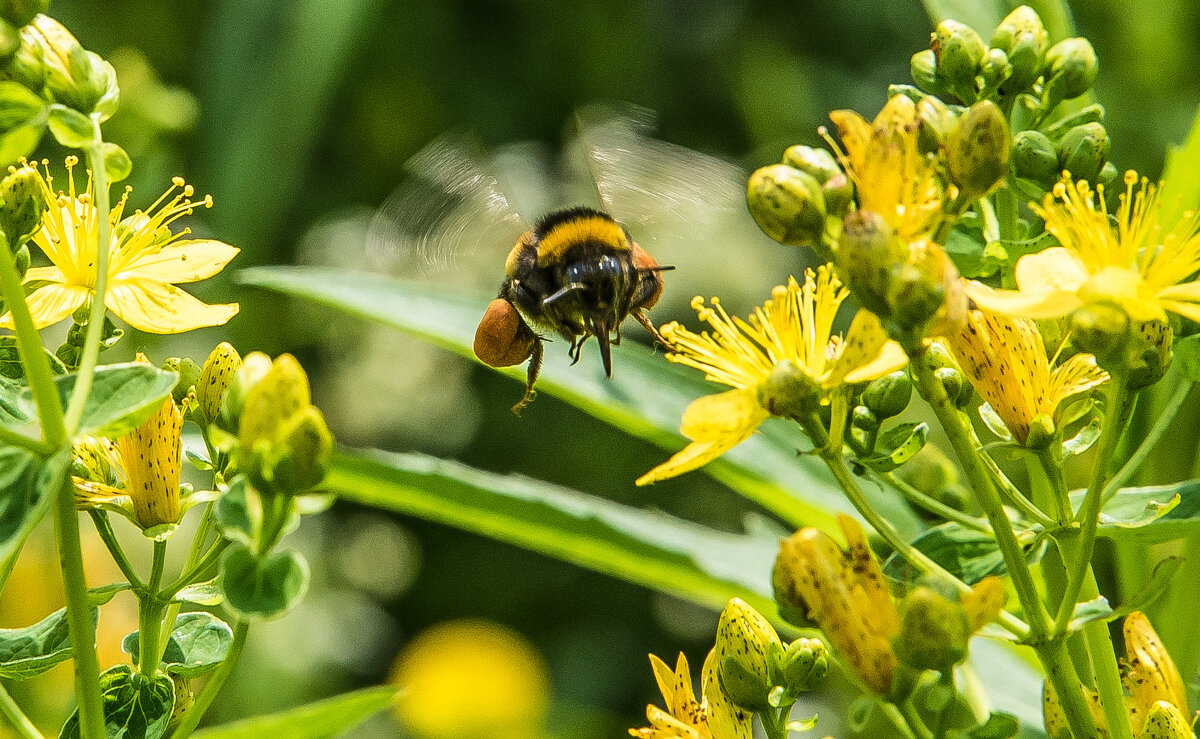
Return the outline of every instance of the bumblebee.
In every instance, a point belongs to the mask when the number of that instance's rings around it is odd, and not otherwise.
[[[505,279],[496,298],[489,305],[474,335],[474,352],[481,361],[493,367],[504,367],[529,362],[525,395],[512,409],[517,414],[532,401],[543,355],[541,332],[556,333],[571,343],[569,355],[577,363],[583,344],[594,335],[598,344],[606,376],[611,376],[611,345],[620,343],[622,322],[631,314],[659,343],[670,346],[658,333],[645,312],[657,302],[663,291],[662,272],[673,268],[661,266],[633,240],[627,230],[606,213],[582,206],[551,213],[522,235],[505,260]]]

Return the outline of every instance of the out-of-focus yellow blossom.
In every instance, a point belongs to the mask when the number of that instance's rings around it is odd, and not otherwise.
[[[629,730],[630,735],[644,739],[751,739],[751,714],[733,705],[719,687],[717,656],[715,648],[709,654],[703,667],[701,700],[696,700],[688,663],[684,654],[680,653],[674,670],[655,655],[649,656],[667,711],[652,704],[647,705],[648,727]]]
[[[1034,321],[1000,315],[984,310],[971,310],[963,331],[944,337],[972,383],[1020,443],[1026,443],[1034,417],[1043,414],[1056,422],[1055,414],[1065,400],[1102,384],[1109,378],[1090,354],[1076,354],[1052,370],[1040,332]]]
[[[1165,321],[1168,310],[1194,320],[1200,320],[1200,281],[1191,279],[1200,268],[1200,214],[1187,213],[1167,231],[1159,221],[1161,205],[1158,189],[1132,171],[1125,174],[1125,189],[1115,214],[1116,228],[1111,225],[1103,200],[1103,187],[1093,190],[1084,179],[1074,184],[1066,174],[1039,206],[1032,206],[1061,245],[1019,258],[1015,270],[1017,290],[1000,290],[977,284],[970,285],[969,295],[981,306],[994,312],[1035,319],[1062,317],[1087,304],[1101,301],[1118,304],[1133,321]]]
[[[637,480],[640,486],[695,470],[747,439],[774,410],[761,404],[759,388],[780,367],[802,373],[822,393],[843,384],[869,381],[904,366],[907,360],[901,348],[889,340],[875,315],[860,310],[844,338],[832,334],[833,320],[848,294],[828,264],[815,272],[807,269],[803,286],[791,278],[788,285],[774,287],[771,298],[753,312],[747,321],[729,316],[715,297],[708,308],[700,297],[692,301],[700,319],[711,326],[712,332],[694,333],[672,321],[661,329],[676,350],[666,356],[668,360],[703,370],[707,379],[735,389],[697,399],[685,411],[680,427],[683,434],[694,441],[688,447]]]
[[[1154,723],[1168,726],[1190,716],[1184,683],[1172,659],[1145,615],[1141,611],[1130,614],[1125,621],[1123,627],[1126,650],[1126,658],[1122,678],[1129,695],[1127,706],[1135,736],[1139,735],[1152,713],[1158,713]]]
[[[414,734],[425,739],[539,739],[545,735],[542,726],[549,703],[548,671],[539,653],[524,637],[499,624],[483,621],[457,621],[436,625],[418,635],[398,656],[390,679],[404,690],[396,708],[398,718]]]
[[[835,110],[829,114],[839,132],[844,152],[839,151],[841,163],[854,183],[858,208],[879,214],[904,243],[911,243],[930,231],[942,206],[944,191],[939,177],[935,158],[921,153],[918,148],[920,121],[915,103],[905,95],[894,95],[871,123],[852,110]]]
[[[178,218],[192,213],[197,206],[212,207],[211,196],[192,202],[193,188],[177,177],[170,188],[145,211],[138,210],[128,217],[123,214],[130,192],[128,188],[110,213],[109,276],[106,304],[117,316],[138,330],[166,335],[225,323],[238,312],[238,304],[207,305],[176,286],[213,277],[240,251],[236,247],[214,240],[181,240],[191,229],[172,233],[169,226]],[[65,319],[92,297],[97,281],[98,218],[90,173],[85,192],[77,194],[73,168],[79,159],[67,157],[68,193],[55,193],[51,176],[38,177],[50,206],[33,240],[54,265],[29,269],[23,283],[36,285],[26,300],[38,329]],[[12,328],[11,315],[0,317],[0,327]]]

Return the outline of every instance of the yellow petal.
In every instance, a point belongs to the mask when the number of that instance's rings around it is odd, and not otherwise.
[[[752,739],[752,714],[734,705],[724,693],[719,684],[717,651],[714,647],[708,655],[703,666],[702,681],[702,688],[708,711],[708,725],[714,739]]]
[[[168,283],[179,284],[193,282],[211,277],[218,273],[239,253],[240,249],[218,241],[206,240],[175,241],[157,252],[141,255],[123,268],[118,278],[127,277],[145,278]]]
[[[654,654],[649,655],[652,666],[652,670],[657,684],[663,697],[665,702],[668,706],[673,702],[674,696],[674,673],[668,665]],[[679,658],[683,658],[682,652]]]
[[[70,285],[54,283],[37,289],[26,298],[28,306],[36,327],[39,329],[65,319],[84,303],[90,293],[86,288]],[[0,328],[13,329],[11,313],[5,313],[0,319]]]
[[[1076,292],[1087,282],[1091,275],[1082,259],[1073,251],[1063,247],[1052,247],[1039,252],[1022,256],[1017,262],[1014,274],[1017,286],[1020,291],[1044,292],[1055,291]]]
[[[57,266],[50,266],[46,267],[36,267],[28,270],[25,277],[22,282],[25,284],[41,281],[57,283],[65,283],[66,279],[62,271]]]
[[[907,364],[908,358],[898,343],[889,340],[886,332],[876,315],[866,310],[859,310],[846,334],[841,353],[830,374],[823,383],[824,388],[832,388],[844,382],[855,383],[868,381],[902,368]]]
[[[125,279],[114,283],[108,297],[108,302],[113,312],[133,327],[149,333],[166,334],[179,333],[203,327],[221,325],[238,313],[238,304],[205,304],[179,288],[158,281],[139,279]]]
[[[1200,304],[1191,302],[1183,302],[1172,300],[1161,300],[1160,302],[1164,309],[1178,314],[1194,321],[1200,321]]]
[[[695,441],[718,441],[732,435],[747,438],[770,414],[758,404],[756,387],[732,390],[699,398],[691,403],[685,411],[681,423],[681,432],[687,437]]]
[[[968,296],[982,309],[997,314],[1035,319],[1045,319],[1065,316],[1083,304],[1075,292],[1054,290],[1045,292],[1006,290],[999,290],[978,283],[970,282],[964,287]]]

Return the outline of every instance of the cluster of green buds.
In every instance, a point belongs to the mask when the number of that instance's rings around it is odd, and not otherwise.
[[[795,144],[786,150],[781,162],[760,168],[753,173],[748,181],[747,196],[749,210],[762,230],[773,239],[783,244],[812,246],[827,262],[841,231],[841,220],[851,207],[853,188],[846,174],[830,151]]]
[[[128,155],[115,144],[100,144],[98,125],[109,118],[117,109],[119,94],[115,73],[110,63],[88,50],[58,21],[44,14],[48,6],[48,0],[8,0],[0,4],[0,163],[13,162],[32,153],[47,129],[64,146],[76,148],[102,145],[106,170],[114,182],[128,175],[131,165]]]
[[[1154,384],[1165,375],[1172,359],[1174,333],[1170,324],[1161,320],[1135,321],[1119,306],[1111,302],[1099,301],[1084,306],[1071,313],[1067,321],[1073,347],[1095,356],[1098,365],[1113,374],[1120,374],[1131,389],[1137,389]]]
[[[932,370],[935,377],[950,400],[958,409],[965,410],[970,406],[975,394],[974,387],[953,355],[941,341],[933,341],[928,345],[919,360]],[[930,397],[924,400],[931,401]]]
[[[1004,586],[997,577],[986,578],[955,602],[929,587],[916,587],[897,602],[887,584],[860,525],[848,516],[839,515],[839,523],[848,545],[845,551],[827,534],[814,528],[804,528],[782,543],[772,575],[776,598],[786,619],[800,626],[817,625],[870,691],[893,702],[906,698],[916,686],[923,670],[946,672],[965,659],[970,637],[999,614],[1005,599]]]
[[[715,644],[721,688],[734,704],[746,710],[757,712],[773,711],[794,704],[801,693],[815,690],[823,681],[828,671],[829,663],[825,645],[819,639],[799,638],[786,646],[766,618],[741,599],[733,598],[720,615]]]

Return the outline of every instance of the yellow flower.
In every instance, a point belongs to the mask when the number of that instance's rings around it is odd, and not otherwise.
[[[661,330],[676,349],[667,356],[668,360],[703,370],[707,379],[735,389],[697,399],[685,410],[680,431],[694,443],[636,481],[638,485],[645,485],[699,468],[745,440],[773,413],[760,403],[759,388],[778,367],[801,372],[823,393],[843,383],[865,382],[904,366],[907,360],[899,345],[889,341],[876,316],[866,311],[858,312],[845,338],[831,334],[837,310],[848,294],[828,264],[816,271],[807,270],[803,287],[792,277],[787,286],[775,286],[770,299],[752,313],[748,322],[728,315],[715,297],[710,309],[699,296],[692,302],[700,319],[711,326],[712,332],[693,333],[673,321]]]
[[[647,706],[647,717],[650,727],[629,730],[630,735],[644,739],[751,739],[751,717],[749,713],[734,706],[719,688],[715,648],[709,654],[704,664],[702,680],[702,700],[696,701],[689,666],[685,655],[680,653],[674,671],[654,654],[649,656],[667,711],[651,704]]]
[[[107,439],[88,439],[76,445],[76,457],[98,480],[74,476],[77,505],[83,509],[98,507],[116,511],[128,517],[144,530],[178,522],[183,512],[180,491],[181,444],[182,414],[171,397],[167,397],[153,416],[132,432],[113,443]]]
[[[172,233],[169,225],[198,206],[211,207],[211,197],[192,202],[193,188],[177,177],[170,188],[145,211],[136,211],[127,219],[124,214],[129,188],[109,214],[111,239],[109,247],[109,278],[106,305],[122,320],[137,329],[151,333],[167,334],[224,324],[238,312],[238,304],[207,305],[175,286],[213,277],[239,252],[237,248],[214,240],[180,240],[190,229]],[[77,195],[73,169],[79,160],[67,157],[69,193],[55,193],[51,176],[38,177],[50,207],[33,239],[54,265],[30,269],[23,281],[36,287],[26,300],[38,329],[65,319],[92,297],[97,279],[98,218],[90,177],[84,193]],[[0,318],[0,327],[13,328],[10,314]]]
[[[838,150],[839,158],[854,183],[858,208],[878,213],[906,244],[935,227],[944,196],[935,158],[921,153],[917,147],[920,122],[915,103],[905,95],[894,95],[871,123],[852,110],[832,111],[829,116],[838,129],[845,152]]]
[[[1016,290],[1000,290],[972,284],[969,295],[981,306],[994,312],[1036,319],[1062,317],[1089,303],[1104,301],[1118,304],[1133,321],[1165,321],[1167,310],[1200,321],[1200,282],[1190,279],[1200,268],[1200,216],[1188,213],[1167,231],[1159,221],[1161,205],[1157,188],[1139,178],[1133,170],[1125,174],[1126,190],[1115,213],[1116,229],[1111,226],[1103,201],[1103,187],[1093,191],[1085,180],[1073,184],[1066,173],[1040,206],[1032,206],[1061,245],[1021,257],[1016,266]]]
[[[1130,697],[1127,706],[1134,734],[1138,735],[1151,712],[1159,702],[1167,704],[1166,708],[1159,706],[1159,712],[1173,713],[1169,710],[1172,706],[1180,716],[1190,716],[1183,680],[1172,659],[1143,612],[1134,612],[1127,617],[1123,627],[1126,649],[1126,662],[1122,677]]]
[[[1075,354],[1053,370],[1040,333],[1034,321],[1000,315],[984,310],[971,310],[963,331],[945,337],[968,377],[1017,440],[1024,445],[1029,435],[1030,426],[1036,416],[1043,414],[1056,421],[1055,415],[1064,401],[1099,385],[1109,379],[1090,354]]]

